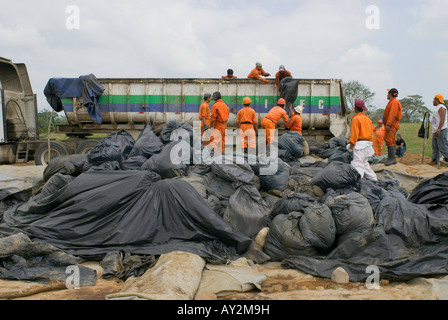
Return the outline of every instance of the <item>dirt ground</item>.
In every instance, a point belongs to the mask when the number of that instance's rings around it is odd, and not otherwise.
[[[258,271],[266,276],[266,281],[262,283],[261,290],[256,289],[245,293],[222,293],[215,296],[209,296],[206,300],[234,301],[279,300],[374,300],[378,301],[385,300],[439,300],[445,297],[444,293],[436,290],[425,282],[409,282],[389,283],[389,281],[380,281],[380,289],[368,289],[365,283],[352,282],[345,284],[334,283],[330,280],[311,276],[297,270],[283,269],[279,262],[271,262],[261,265],[255,265]],[[57,286],[46,286],[33,283],[10,281],[0,281],[0,297],[8,299],[8,291],[10,300],[105,300],[107,295],[118,292],[124,287],[124,282],[115,280],[106,280],[100,278],[94,287],[85,287],[75,290],[62,289],[61,285]],[[17,295],[14,299],[13,292]]]

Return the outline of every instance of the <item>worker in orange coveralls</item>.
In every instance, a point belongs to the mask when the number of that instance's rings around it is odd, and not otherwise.
[[[353,160],[351,164],[358,172],[362,178],[366,177],[377,182],[377,177],[374,171],[372,170],[368,161],[370,157],[374,155],[373,144],[373,125],[371,120],[365,115],[364,111],[368,111],[363,100],[357,100],[355,103],[355,114],[352,119],[351,128],[351,134],[348,149],[353,151]]]
[[[213,143],[214,149],[218,150],[221,149],[223,155],[225,152],[225,132],[227,128],[227,122],[229,118],[230,111],[227,105],[223,102],[222,97],[220,92],[214,92],[211,99],[215,101],[212,107],[211,120],[211,128],[216,131],[212,133],[213,135]]]
[[[258,79],[259,80],[266,83],[269,83],[269,80],[261,77],[268,77],[271,75],[268,73],[266,73],[262,67],[262,63],[258,62],[256,64],[256,67],[252,70],[248,76],[248,78]]]
[[[258,122],[255,110],[250,107],[252,102],[249,97],[245,97],[243,100],[244,107],[238,112],[236,121],[237,127],[240,131],[240,142],[241,148],[245,149],[249,148],[252,149],[256,149],[256,140],[257,126]]]
[[[204,132],[208,130],[210,125],[211,115],[209,104],[211,101],[211,94],[205,92],[204,97],[204,101],[201,105],[199,111],[199,119],[201,122],[201,135],[203,138]],[[204,145],[208,145],[209,143],[210,142],[205,140],[207,139],[203,139],[204,143]]]
[[[402,119],[402,107],[400,102],[397,98],[398,94],[398,90],[394,88],[389,90],[388,91],[387,98],[389,101],[384,113],[384,120],[383,120],[385,127],[385,140],[388,150],[388,158],[385,164],[387,166],[393,165],[397,163],[395,156],[396,154],[395,145],[396,141],[395,136],[400,127],[399,121]]]
[[[289,118],[287,113],[284,108],[286,104],[286,100],[282,98],[278,101],[278,105],[272,108],[267,115],[262,121],[262,129],[266,130],[266,137],[267,145],[270,145],[274,140],[274,136],[276,125],[282,118],[285,122],[289,122]],[[292,108],[290,105],[291,113],[292,115]]]
[[[303,120],[301,115],[303,111],[303,106],[300,105],[296,107],[295,106],[293,115],[289,121],[285,126],[285,128],[291,130],[289,131],[294,131],[299,132],[302,136],[302,128]]]
[[[375,133],[374,144],[374,151],[375,151],[374,155],[377,156],[382,156],[383,154],[383,148],[385,133],[385,129],[383,125],[383,121],[379,120],[377,126],[373,129],[374,135]]]
[[[227,75],[226,76],[222,76],[222,79],[237,79],[237,76],[234,75],[234,71],[232,69],[228,69],[227,71]]]
[[[281,80],[288,77],[292,77],[292,75],[290,71],[286,70],[285,66],[283,65],[282,64],[279,68],[279,70],[276,74],[276,84],[280,92],[281,90],[282,92],[280,85]]]

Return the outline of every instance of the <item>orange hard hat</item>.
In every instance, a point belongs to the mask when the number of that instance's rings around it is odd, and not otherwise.
[[[383,124],[383,121],[381,120],[378,121],[379,124]]]
[[[252,103],[251,99],[249,97],[245,97],[243,100],[243,105],[244,105]]]
[[[286,103],[285,99],[282,98],[278,100],[278,105],[285,105]]]

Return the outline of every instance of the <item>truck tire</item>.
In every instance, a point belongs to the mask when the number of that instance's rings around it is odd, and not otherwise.
[[[36,165],[47,165],[48,163],[48,144],[46,143],[42,143],[36,150],[34,154],[34,160]],[[67,149],[64,146],[64,145],[58,142],[50,142],[50,161],[55,158],[59,157],[60,156],[68,155]]]
[[[79,145],[76,150],[76,154],[88,154],[91,149],[98,145],[99,141],[95,140],[86,140]]]

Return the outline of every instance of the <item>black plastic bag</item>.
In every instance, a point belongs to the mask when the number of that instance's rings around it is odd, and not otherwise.
[[[91,149],[87,156],[88,162],[93,165],[98,165],[102,164],[106,162],[111,162],[115,161],[116,162],[121,163],[123,159],[122,156],[122,150],[119,144],[111,140],[107,139],[102,139],[100,143]]]
[[[287,150],[291,154],[296,157],[300,157],[304,155],[304,149],[302,145],[302,144],[305,140],[302,135],[298,132],[294,131],[288,131],[279,138],[279,148]]]
[[[140,134],[132,148],[128,158],[132,158],[138,156],[142,156],[146,158],[149,158],[155,154],[157,154],[164,148],[164,144],[158,136],[153,132],[152,127],[146,124],[143,130]]]
[[[351,188],[355,191],[359,191],[361,188],[361,182],[360,184],[361,177],[357,170],[352,166],[348,164],[338,161],[334,161],[330,163],[320,172],[311,180],[311,184],[319,186],[325,193],[329,189],[338,189]]]
[[[287,215],[282,214],[275,217],[269,224],[269,230],[263,250],[271,259],[271,261],[281,261],[292,256],[313,256],[317,255],[317,249],[309,244],[304,238],[299,229],[299,222],[302,216],[302,213],[296,212],[292,212]]]
[[[266,191],[270,191],[274,190],[283,191],[286,189],[288,183],[289,177],[289,167],[286,163],[279,159],[278,160],[278,166],[275,174],[264,175],[260,173],[260,168],[265,168],[265,169],[269,168],[272,164],[268,165],[262,165],[252,166],[252,168],[258,167],[254,170],[259,173],[256,175],[259,177],[262,189]]]
[[[304,208],[304,212],[299,223],[299,227],[302,235],[306,242],[314,247],[322,249],[328,249],[333,245],[336,235],[336,227],[330,209],[324,204],[313,204]]]
[[[254,238],[262,228],[266,227],[269,219],[270,209],[255,186],[245,185],[240,185],[229,200],[229,205],[226,210],[223,217],[234,229],[252,238]]]
[[[430,179],[427,179],[422,182],[413,190],[409,196],[409,201],[419,204],[442,205],[448,205],[448,173],[446,172]]]
[[[153,171],[159,174],[162,178],[167,179],[188,175],[189,167],[188,163],[190,159],[190,155],[180,155],[180,158],[176,159],[181,162],[177,164],[173,163],[172,154],[176,153],[176,147],[179,146],[179,142],[171,142],[164,147],[160,153],[154,155],[150,158],[142,165],[141,169],[146,170]]]
[[[346,238],[352,236],[352,233],[362,233],[372,228],[375,223],[374,215],[371,207],[367,199],[359,193],[353,192],[346,195],[337,195],[336,193],[332,196],[328,195],[332,191],[329,191],[326,196],[325,204],[330,208],[336,227],[339,237],[338,241],[341,242]]]
[[[142,156],[134,156],[130,157],[124,161],[123,162],[121,166],[123,170],[141,170],[141,168],[146,161],[148,160],[146,157]]]
[[[77,176],[82,173],[84,165],[87,160],[87,155],[65,155],[67,156],[62,156],[52,159],[44,170],[43,175],[44,181],[47,182],[51,177],[57,173],[60,173],[66,175],[70,175]]]
[[[288,214],[292,212],[297,212],[304,213],[305,208],[313,204],[315,204],[318,202],[313,198],[307,194],[295,192],[297,193],[290,194],[280,200],[276,202],[273,208],[271,216],[273,218],[280,214]]]
[[[190,138],[190,145],[193,146],[193,130],[192,126],[187,123],[179,122],[173,120],[168,122],[167,122],[165,126],[162,130],[160,134],[160,138],[163,143],[167,144],[171,142],[178,142],[181,135],[177,135],[172,133],[179,129],[184,130],[189,134]]]

